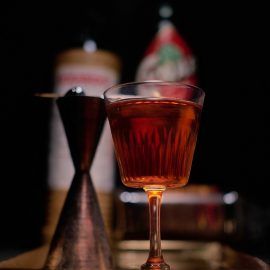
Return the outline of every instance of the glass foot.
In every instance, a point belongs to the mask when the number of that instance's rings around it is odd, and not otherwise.
[[[170,270],[170,266],[163,262],[164,263],[149,263],[147,262],[141,266],[141,270]]]

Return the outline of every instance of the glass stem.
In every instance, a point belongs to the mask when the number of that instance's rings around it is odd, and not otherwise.
[[[164,189],[160,189],[156,190],[146,190],[148,196],[149,204],[149,210],[150,232],[150,246],[149,257],[147,261],[148,264],[157,264],[164,263],[161,247],[160,223],[160,212],[161,202],[162,196]]]

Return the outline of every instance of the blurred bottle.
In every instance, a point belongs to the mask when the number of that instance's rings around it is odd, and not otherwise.
[[[161,231],[163,240],[209,240],[221,240],[224,236],[224,222],[226,221],[225,210],[226,206],[223,200],[224,195],[214,187],[206,185],[188,185],[185,188],[168,190],[164,192],[161,211]],[[148,211],[148,201],[144,191],[133,190],[129,191],[126,190],[117,192],[116,202],[117,212],[117,222],[114,236],[119,240],[147,240],[149,236]],[[231,236],[232,231],[226,233]],[[145,222],[142,224],[142,219]],[[164,247],[166,249],[167,243]]]
[[[71,88],[75,86],[80,86],[84,88],[86,95],[97,96],[101,96],[105,90],[119,81],[121,64],[119,57],[110,51],[98,48],[97,40],[86,30],[81,31],[76,44],[58,54],[55,59],[54,80],[54,92],[58,95],[63,95]],[[50,193],[48,211],[48,225],[45,229],[45,241],[49,239],[54,231],[65,197],[73,176],[74,170],[63,128],[56,106],[52,109],[50,145],[49,152],[49,164],[48,181]],[[113,147],[108,124],[106,121],[90,172],[95,188],[97,192],[105,224],[109,230],[111,215],[111,198],[114,184],[115,165]]]
[[[154,38],[146,50],[144,58],[141,61],[137,70],[136,77],[137,81],[153,80],[176,81],[193,84],[197,84],[195,60],[191,50],[185,41],[178,32],[171,20],[174,11],[172,6],[167,2],[162,2],[159,7],[159,18],[158,31]]]

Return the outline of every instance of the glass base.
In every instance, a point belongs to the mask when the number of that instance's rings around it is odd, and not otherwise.
[[[147,262],[141,266],[141,270],[170,270],[170,266],[165,263],[166,262],[160,263],[149,263]]]

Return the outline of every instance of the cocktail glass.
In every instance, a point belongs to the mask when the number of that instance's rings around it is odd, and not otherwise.
[[[123,184],[133,188],[143,188],[147,194],[149,202],[150,230],[150,247],[149,256],[146,262],[140,269],[171,269],[165,262],[162,255],[160,228],[160,210],[162,195],[167,188],[179,188],[187,184],[189,177],[199,126],[199,121],[205,95],[203,89],[190,85],[170,82],[154,81],[128,83],[114,86],[104,92],[105,104],[113,139],[117,159]]]

